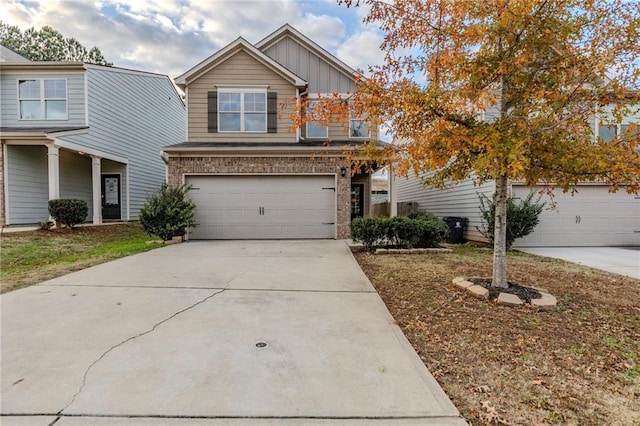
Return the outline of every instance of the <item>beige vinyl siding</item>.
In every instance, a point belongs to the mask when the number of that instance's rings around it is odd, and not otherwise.
[[[188,86],[188,141],[227,142],[235,141],[242,142],[296,142],[296,137],[289,117],[293,110],[291,101],[296,97],[296,88],[279,75],[243,51],[239,51],[211,70],[200,76]],[[283,104],[288,103],[284,110],[279,109],[278,128],[277,133],[232,133],[228,132],[218,133],[209,133],[207,118],[207,92],[217,90],[215,85],[232,85],[238,87],[242,87],[254,85],[268,85],[267,92],[278,92],[277,102],[280,108]]]
[[[419,209],[430,212],[441,218],[448,216],[467,217],[469,221],[465,230],[464,238],[468,240],[481,241],[486,241],[476,228],[482,226],[479,204],[479,192],[491,197],[496,189],[494,181],[486,182],[481,185],[474,185],[472,178],[461,182],[445,189],[423,188],[420,179],[411,174],[408,178],[402,177],[395,177],[397,202],[406,202],[413,201],[419,203]]]

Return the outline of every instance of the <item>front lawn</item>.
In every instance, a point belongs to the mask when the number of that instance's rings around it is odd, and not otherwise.
[[[537,311],[530,307],[514,308],[475,299],[450,284],[454,276],[491,277],[492,252],[488,249],[460,246],[450,254],[378,256],[362,252],[355,253],[356,258],[419,355],[464,417],[473,424],[515,424],[640,425],[640,281],[562,261],[513,252],[508,255],[509,280],[521,284],[545,288],[558,297],[558,309],[550,312]]]
[[[73,229],[64,228],[47,231],[20,232],[3,234],[0,239],[0,253],[1,289],[2,293],[57,277],[81,269],[121,257],[150,250],[162,246],[160,242],[148,242],[153,239],[146,235],[139,224],[117,224],[111,225],[80,227]]]

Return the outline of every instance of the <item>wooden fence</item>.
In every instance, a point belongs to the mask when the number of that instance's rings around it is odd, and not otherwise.
[[[398,216],[405,216],[414,211],[418,211],[418,202],[398,202],[397,205],[397,212]]]
[[[382,216],[389,217],[390,215],[390,203],[388,202],[384,202],[382,203],[377,203],[372,205],[371,208],[371,215],[374,216]]]

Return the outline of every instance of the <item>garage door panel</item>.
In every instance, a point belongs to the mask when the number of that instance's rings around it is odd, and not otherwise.
[[[197,189],[190,191],[190,197],[196,204],[196,222],[201,224],[192,231],[191,238],[198,239],[284,239],[307,238],[335,238],[335,219],[335,176],[326,176],[195,176],[187,177],[187,182]]]
[[[514,246],[609,246],[640,245],[640,199],[623,192],[613,194],[608,192],[606,186],[580,186],[578,193],[573,196],[559,192],[555,192],[556,209],[552,210],[545,209],[540,216],[540,222],[532,234],[516,241]],[[514,186],[513,191],[514,197],[523,198],[529,193],[530,189],[526,187]]]

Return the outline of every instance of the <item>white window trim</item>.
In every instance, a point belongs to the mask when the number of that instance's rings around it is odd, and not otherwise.
[[[305,138],[310,139],[328,139],[329,137],[329,126],[322,126],[316,122],[312,122],[315,124],[319,127],[324,127],[325,131],[325,136],[309,136],[308,133],[308,128],[309,127],[305,126]],[[322,97],[329,96],[331,96],[328,94],[310,94],[309,96],[308,94],[309,103],[316,101]]]
[[[229,87],[218,87],[218,109],[217,107],[218,133],[251,133],[258,134],[267,133],[268,127],[268,107],[267,88],[263,86],[259,87],[244,87],[240,88],[236,87],[235,88]],[[264,128],[264,130],[252,131],[248,131],[244,130],[244,117],[245,113],[244,106],[244,93],[263,93],[265,97]],[[222,130],[221,127],[220,115],[222,111],[220,107],[220,93],[240,93],[240,130]],[[258,114],[254,112],[249,112],[253,114]]]
[[[16,81],[17,87],[17,113],[19,121],[68,121],[69,117],[68,110],[69,110],[68,83],[68,78],[45,78],[39,77],[35,78],[27,77],[18,77]],[[23,118],[21,114],[21,101],[33,101],[37,99],[21,99],[20,94],[20,82],[23,81],[31,81],[29,80],[39,81],[40,87],[40,118]],[[45,80],[49,81],[54,80],[61,80],[65,81],[65,98],[45,98],[44,83]],[[46,101],[49,100],[56,101],[65,100],[65,118],[46,118]]]

